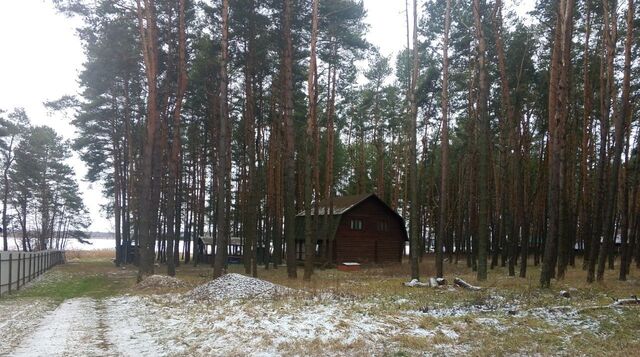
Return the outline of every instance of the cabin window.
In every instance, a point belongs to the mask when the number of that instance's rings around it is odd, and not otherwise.
[[[350,228],[353,230],[362,230],[363,228],[363,221],[360,219],[351,219],[350,224]]]
[[[377,224],[377,231],[384,232],[390,231],[389,230],[389,225],[387,221],[378,221]]]

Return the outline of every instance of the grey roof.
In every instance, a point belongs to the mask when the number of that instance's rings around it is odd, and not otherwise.
[[[365,200],[370,197],[375,195],[368,192],[368,194],[353,195],[336,197],[333,200],[333,215],[341,215]],[[330,213],[330,203],[326,200],[320,203],[319,208],[319,215],[324,215]],[[297,214],[297,217],[305,217],[305,211],[302,211]]]
[[[214,238],[211,236],[200,236],[199,238],[202,240],[205,245],[213,245],[214,243]],[[230,237],[229,240],[228,244],[237,245],[241,245],[242,241],[240,237]]]

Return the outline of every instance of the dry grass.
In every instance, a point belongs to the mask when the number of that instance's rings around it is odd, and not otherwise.
[[[347,345],[334,342],[331,346],[320,340],[309,343],[292,342],[287,348],[290,352],[314,356],[330,350],[335,355],[415,355],[425,353],[447,355],[469,354],[474,355],[619,355],[626,356],[637,355],[640,350],[640,321],[637,307],[595,310],[579,314],[575,319],[590,326],[558,324],[551,319],[533,315],[520,314],[512,316],[501,310],[485,314],[472,313],[459,316],[443,316],[419,315],[421,310],[456,309],[489,304],[497,295],[503,302],[516,304],[520,312],[554,306],[569,306],[573,308],[610,304],[613,298],[622,298],[640,294],[640,270],[634,266],[626,282],[617,281],[617,271],[606,271],[606,281],[592,284],[586,283],[586,272],[579,268],[569,268],[564,280],[552,282],[552,289],[538,289],[539,267],[529,266],[527,278],[509,277],[506,268],[499,267],[490,271],[487,282],[478,282],[473,271],[462,261],[458,264],[445,263],[445,278],[451,283],[454,277],[460,277],[483,288],[479,293],[462,289],[409,288],[402,285],[409,278],[409,265],[405,263],[378,267],[367,267],[355,272],[343,272],[333,269],[317,270],[309,283],[302,280],[302,268],[298,270],[298,279],[292,280],[287,277],[286,267],[266,270],[260,266],[258,273],[260,278],[295,289],[303,290],[312,296],[321,297],[321,293],[330,292],[340,300],[353,303],[342,304],[353,314],[365,314],[387,319],[390,324],[411,322],[412,326],[405,327],[433,331],[433,335],[423,337],[404,334],[389,336],[380,351],[366,350],[364,342],[357,340]],[[60,296],[67,298],[69,294],[104,296],[123,294],[169,293],[165,290],[141,291],[135,288],[136,267],[116,268],[112,261],[113,251],[67,252],[68,264],[58,266],[53,270],[68,275],[74,281],[89,281],[79,289],[67,287]],[[177,277],[187,283],[187,287],[172,292],[185,292],[212,279],[212,268],[206,265],[197,266],[181,264],[177,269]],[[274,308],[294,306],[303,308],[314,300],[287,297],[270,302]],[[422,277],[434,276],[433,257],[427,255],[420,266]],[[227,272],[244,273],[243,265],[230,265]],[[571,289],[572,298],[568,299],[559,296],[558,291]],[[413,313],[409,320],[394,320],[394,316],[410,316],[406,313]],[[496,326],[484,324],[478,319],[490,318]],[[459,337],[452,338],[442,330],[454,331]],[[156,266],[156,273],[164,274],[165,266]],[[56,295],[45,289],[41,293]],[[99,291],[99,285],[108,287]]]
[[[81,260],[85,261],[104,260],[115,259],[115,253],[113,249],[100,249],[98,250],[69,250],[65,252],[66,257],[68,262],[69,261]]]
[[[409,278],[409,264],[398,264],[381,267],[370,267],[354,272],[344,272],[333,269],[317,270],[310,282],[301,280],[302,268],[298,269],[298,279],[288,279],[286,267],[266,270],[260,268],[258,274],[260,278],[296,289],[301,289],[313,293],[329,290],[340,296],[363,298],[387,298],[417,300],[429,299],[444,302],[466,300],[485,296],[490,291],[498,290],[502,295],[539,302],[531,306],[545,306],[552,302],[563,303],[558,297],[558,291],[572,289],[573,301],[588,301],[592,303],[610,303],[612,298],[628,297],[640,293],[640,270],[634,267],[626,282],[617,281],[617,271],[608,271],[604,282],[590,284],[586,283],[586,272],[579,268],[569,268],[563,281],[553,281],[551,290],[539,290],[539,267],[529,266],[527,278],[509,277],[506,268],[497,267],[489,272],[488,281],[478,282],[473,271],[466,267],[466,263],[452,264],[445,263],[445,277],[451,285],[454,277],[460,277],[471,283],[481,286],[485,289],[479,293],[458,289],[453,293],[449,293],[445,290],[431,289],[407,288],[401,285]],[[196,267],[183,265],[179,268],[177,277],[197,285],[211,279],[211,268],[207,266]],[[421,264],[421,276],[426,277],[433,276],[433,257],[427,256]],[[240,265],[229,265],[228,272],[244,273],[244,268]],[[579,260],[576,265],[582,266]]]

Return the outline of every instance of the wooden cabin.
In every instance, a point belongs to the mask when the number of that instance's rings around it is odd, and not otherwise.
[[[359,195],[336,197],[333,201],[332,219],[328,219],[330,235],[333,239],[333,262],[340,264],[346,262],[355,262],[363,264],[379,264],[397,262],[401,262],[404,247],[408,237],[403,218],[384,202],[374,194],[363,194]],[[305,238],[304,229],[305,212],[301,212],[296,217],[296,254],[299,260],[304,259],[304,244]],[[319,232],[323,231],[324,216],[325,212],[331,215],[331,210],[325,201],[319,206]],[[319,239],[316,244],[316,255],[322,250],[323,240]]]

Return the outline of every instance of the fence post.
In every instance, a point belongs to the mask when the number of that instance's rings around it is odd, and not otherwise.
[[[2,264],[4,260],[2,259],[2,255],[0,252],[0,298],[2,294],[2,288],[3,284],[2,279]]]
[[[9,270],[8,289],[8,293],[11,294],[12,282],[12,259],[12,253],[10,253],[9,256]]]
[[[21,253],[18,253],[17,268],[17,273],[16,286],[16,290],[19,290],[20,288],[20,277],[21,271],[20,267],[21,259]]]
[[[23,254],[22,267],[22,283],[23,287],[25,285],[26,273],[26,254],[27,253]]]
[[[32,275],[31,277],[32,271],[32,256],[33,255],[29,254],[29,266],[28,277],[28,281],[29,283],[32,279]]]

